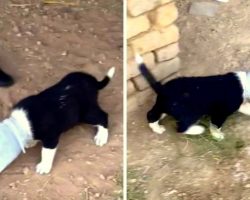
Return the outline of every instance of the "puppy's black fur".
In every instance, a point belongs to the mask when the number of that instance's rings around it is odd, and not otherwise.
[[[177,132],[184,132],[192,125],[199,120],[202,116],[207,115],[211,117],[211,122],[219,128],[220,128],[228,116],[239,109],[240,106],[243,102],[243,89],[239,79],[235,73],[229,73],[222,75],[203,77],[183,77],[174,79],[163,85],[154,78],[143,62],[139,67],[142,74],[146,79],[157,94],[158,94],[156,102],[152,109],[148,112],[147,116],[149,123],[158,121],[163,113],[169,114],[175,118],[177,122]]]
[[[41,140],[44,147],[52,149],[56,147],[58,143],[61,134],[79,123],[85,122],[94,125],[100,125],[106,128],[108,125],[108,114],[102,110],[98,104],[98,91],[106,86],[110,79],[107,75],[101,82],[97,81],[94,77],[88,74],[80,72],[76,72],[67,75],[58,83],[36,95],[28,97],[19,102],[15,107],[15,109],[21,109],[25,110],[32,129],[34,140]]]

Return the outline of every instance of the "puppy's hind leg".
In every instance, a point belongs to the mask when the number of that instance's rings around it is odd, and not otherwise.
[[[159,124],[159,121],[163,118],[165,117],[161,110],[160,105],[156,103],[150,111],[148,112],[147,117],[149,123],[149,127],[151,128],[153,132],[160,134],[161,134],[166,130],[164,126]]]
[[[228,112],[221,112],[223,111],[219,112],[222,114],[215,113],[213,116],[212,114],[211,118],[210,131],[212,136],[215,140],[220,141],[224,139],[224,134],[221,130],[222,124],[225,122],[226,118],[231,114]]]
[[[91,109],[90,113],[85,114],[84,117],[83,121],[97,127],[97,133],[95,137],[94,138],[95,144],[98,146],[102,146],[106,144],[107,143],[109,134],[108,133],[108,114],[102,110],[99,106],[96,107]]]
[[[211,124],[210,125],[209,129],[212,136],[215,140],[220,141],[224,139],[224,134],[221,130],[221,128],[219,128],[215,125]]]
[[[199,125],[193,125],[189,127],[184,133],[188,135],[199,135],[205,132],[205,128],[203,126]]]
[[[199,135],[205,132],[205,128],[204,127],[200,125],[194,124],[196,121],[197,120],[194,120],[190,121],[179,121],[177,122],[178,126],[178,132],[189,135]]]

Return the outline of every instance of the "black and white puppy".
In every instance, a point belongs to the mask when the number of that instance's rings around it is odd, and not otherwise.
[[[220,140],[224,139],[224,135],[221,131],[221,128],[227,117],[236,111],[242,112],[247,115],[250,115],[250,104],[246,103],[246,101],[250,96],[250,73],[246,72],[234,72],[221,75],[202,77],[182,77],[171,80],[164,84],[163,85],[154,78],[143,62],[142,56],[137,55],[136,60],[139,65],[140,71],[153,89],[157,94],[157,99],[155,104],[152,109],[148,112],[147,117],[150,126],[153,131],[160,134],[164,132],[165,130],[164,126],[160,125],[159,122],[162,117],[167,114],[175,118],[177,122],[177,131],[184,134],[197,135],[202,134],[206,129],[202,126],[197,124],[198,120],[203,116],[208,116],[211,118],[210,131],[212,135],[216,140]]]
[[[34,146],[38,140],[42,142],[41,161],[36,168],[37,173],[44,174],[50,172],[53,162],[60,136],[64,132],[80,123],[87,123],[97,127],[97,133],[94,139],[97,146],[102,146],[107,143],[108,137],[108,114],[102,110],[98,103],[98,94],[99,90],[105,87],[113,76],[115,72],[115,68],[111,68],[103,80],[99,81],[94,77],[88,74],[80,72],[76,72],[66,75],[63,79],[53,86],[36,95],[27,97],[19,102],[14,108],[10,116],[22,131],[22,135],[26,135],[25,141],[23,145],[27,148]]]

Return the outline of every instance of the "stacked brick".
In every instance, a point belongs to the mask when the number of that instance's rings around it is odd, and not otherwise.
[[[178,16],[178,11],[175,4],[172,0],[148,0],[144,1],[140,0],[127,0],[128,17],[127,20],[128,60],[128,75],[127,79],[128,87],[128,102],[129,110],[131,110],[139,104],[151,93],[147,83],[140,74],[137,66],[134,61],[134,53],[136,52],[143,56],[145,62],[157,79],[158,80],[162,80],[179,70],[180,62],[178,57],[179,49],[178,43],[179,37],[179,32],[177,26],[174,24]]]

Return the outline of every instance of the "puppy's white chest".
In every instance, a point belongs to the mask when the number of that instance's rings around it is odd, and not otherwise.
[[[250,99],[250,78],[248,73],[244,72],[236,72],[236,74],[238,77],[240,81],[243,91],[243,98],[246,99]]]

